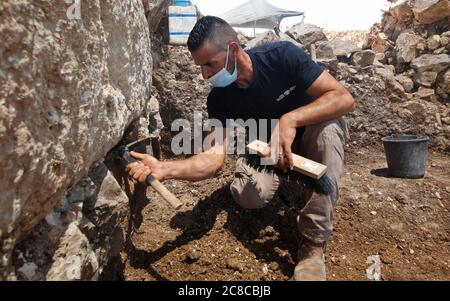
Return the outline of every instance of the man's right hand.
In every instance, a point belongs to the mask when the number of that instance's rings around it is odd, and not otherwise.
[[[130,163],[126,168],[130,176],[136,180],[141,183],[146,183],[146,179],[150,174],[160,181],[164,181],[165,175],[163,168],[163,164],[155,158],[147,154],[143,154],[131,151],[129,154],[140,162]]]

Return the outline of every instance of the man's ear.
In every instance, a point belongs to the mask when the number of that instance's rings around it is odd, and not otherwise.
[[[238,43],[234,41],[230,42],[229,46],[230,48],[230,52],[235,55],[236,57],[239,51],[240,47]]]

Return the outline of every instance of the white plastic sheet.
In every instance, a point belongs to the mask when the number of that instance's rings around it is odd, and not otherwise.
[[[283,18],[287,17],[300,16],[304,15],[304,12],[292,11],[279,8],[276,7],[264,0],[251,0],[219,16],[221,18],[228,22],[232,26],[236,27],[259,28],[272,29],[279,28],[280,23]]]

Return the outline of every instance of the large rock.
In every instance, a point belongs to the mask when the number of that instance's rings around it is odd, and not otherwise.
[[[92,249],[86,237],[73,222],[68,227],[61,239],[59,247],[54,255],[54,261],[50,268],[45,280],[54,281],[98,280],[98,273],[99,265]]]
[[[388,68],[375,68],[374,72],[375,76],[376,76],[382,79],[386,85],[387,88],[391,90],[395,93],[399,95],[404,95],[405,91],[404,87],[396,80],[394,71]]]
[[[127,126],[141,115],[148,103],[150,94],[152,66],[149,32],[142,1],[138,0],[124,1],[100,0],[82,1],[79,16],[76,4],[67,4],[63,1],[4,0],[0,2],[0,33],[2,40],[0,47],[0,148],[0,231],[1,257],[0,270],[9,264],[9,255],[16,239],[20,239],[48,214],[69,188],[80,180],[94,163],[104,157],[107,152],[120,141]],[[7,273],[1,270],[0,278]]]
[[[396,57],[398,63],[409,63],[419,55],[420,51],[425,48],[426,42],[423,38],[413,33],[409,32],[404,32],[397,37],[396,44]]]
[[[370,48],[376,53],[384,53],[393,49],[394,47],[393,45],[388,39],[384,33],[380,33],[375,37],[374,38]]]
[[[399,0],[392,4],[389,10],[389,11],[394,18],[398,20],[403,22],[408,21],[414,16],[412,9],[409,3],[411,1],[407,0]]]
[[[423,87],[419,87],[418,91],[415,93],[414,94],[415,97],[427,100],[431,99],[435,94],[435,93],[434,89],[427,88]]]
[[[339,56],[347,56],[352,54],[353,53],[361,50],[361,47],[360,47],[356,45],[352,42],[348,40],[335,39],[326,43],[332,48],[334,55]]]
[[[393,42],[390,41],[387,36],[381,29],[385,29],[378,23],[372,26],[370,30],[366,35],[365,39],[362,46],[363,49],[372,49],[376,53],[384,53],[387,51],[393,50],[394,47]],[[389,14],[389,18],[393,18]]]
[[[411,92],[414,88],[414,83],[408,76],[402,75],[397,75],[399,76],[395,76],[395,78],[403,87],[407,93]]]
[[[424,87],[431,88],[434,84],[436,81],[438,74],[437,72],[429,71],[425,71],[423,72],[419,72],[415,74],[414,78],[414,82],[419,85]]]
[[[448,94],[450,94],[450,69],[443,74],[438,83],[439,87],[443,90],[442,91]]]
[[[299,23],[291,28],[286,32],[289,36],[303,45],[307,48],[312,44],[319,41],[326,41],[327,37],[326,36],[321,28],[315,25],[304,23]]]
[[[54,208],[38,226],[33,229],[32,234],[19,243],[14,252],[14,266],[19,280],[89,280],[108,279],[111,275],[105,275],[106,267],[119,258],[120,251],[123,249],[125,240],[124,233],[121,225],[128,213],[128,198],[112,175],[102,162],[91,169],[88,176],[84,178],[66,194],[58,207]]]
[[[383,17],[382,22],[382,27],[383,31],[389,40],[395,41],[401,33],[405,31],[409,26],[406,22],[400,21],[393,17],[390,13],[386,13]]]
[[[427,39],[427,46],[429,50],[435,50],[441,46],[441,39],[439,35],[433,35]]]
[[[359,51],[354,53],[351,58],[352,63],[357,66],[362,66],[362,67],[366,66],[371,65],[374,63],[375,57],[375,53],[371,50],[362,50],[364,51]]]
[[[440,44],[445,47],[449,47],[447,46],[450,45],[450,31],[448,31],[443,33],[442,32],[442,36],[441,34],[439,41],[440,39]]]
[[[414,14],[416,20],[422,24],[430,24],[444,19],[450,15],[450,1],[446,0],[416,0],[413,9]]]
[[[329,41],[320,41],[315,44],[316,48],[316,53],[317,59],[336,59],[336,54],[335,56],[334,50]]]
[[[409,101],[403,104],[402,107],[406,109],[410,114],[411,117],[418,122],[422,122],[421,123],[425,122],[427,115],[427,108],[424,103],[423,104],[421,100],[412,100],[414,101]]]
[[[411,62],[411,66],[418,72],[434,72],[439,73],[445,69],[450,66],[450,55],[446,54],[435,55],[429,54],[425,54],[415,59]]]

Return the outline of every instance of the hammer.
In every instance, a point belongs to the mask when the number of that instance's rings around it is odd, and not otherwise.
[[[173,194],[158,180],[154,176],[150,174],[146,179],[146,183],[154,188],[173,208],[178,209],[183,205],[178,198]],[[130,148],[151,138],[144,138],[131,143],[126,145],[118,146],[118,154],[122,159],[126,161],[127,164],[133,163],[138,161],[130,155]]]

